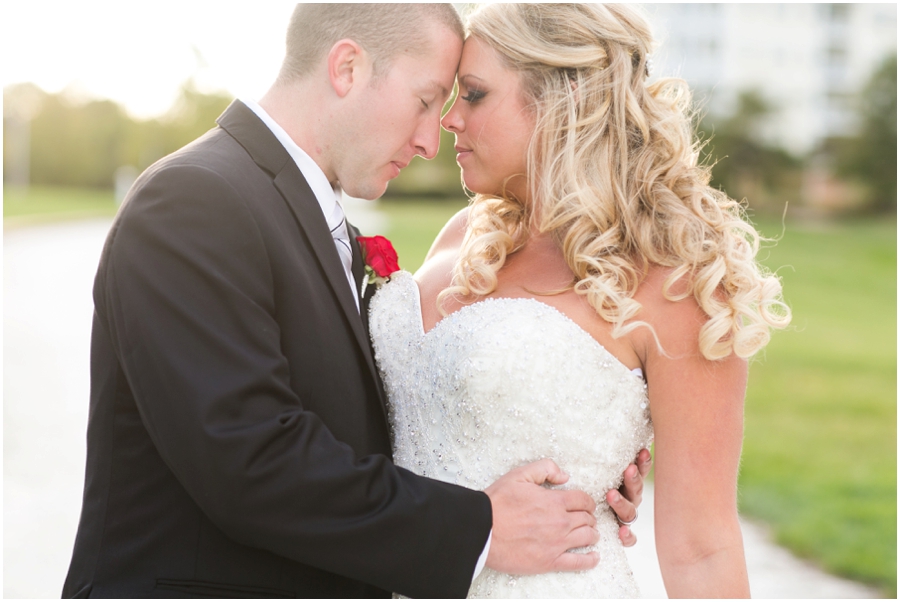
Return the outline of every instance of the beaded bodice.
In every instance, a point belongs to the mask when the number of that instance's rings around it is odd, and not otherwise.
[[[638,594],[620,542],[615,517],[605,502],[605,492],[620,485],[623,471],[652,437],[646,386],[642,377],[629,370],[580,327],[556,309],[533,299],[487,299],[450,314],[426,334],[423,330],[418,288],[410,273],[398,272],[375,294],[370,306],[370,331],[377,361],[387,392],[395,463],[418,474],[481,490],[511,469],[548,456],[571,476],[565,487],[583,489],[597,501],[600,566],[592,571],[521,577],[499,574],[486,568],[473,583],[469,597],[630,597]]]

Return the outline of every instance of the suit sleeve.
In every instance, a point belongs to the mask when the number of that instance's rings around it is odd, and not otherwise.
[[[106,321],[142,419],[160,455],[203,512],[227,535],[242,544],[265,549],[294,560],[413,597],[462,597],[468,592],[473,570],[491,527],[491,505],[485,494],[413,475],[378,454],[357,459],[350,447],[336,439],[313,412],[306,411],[290,385],[291,372],[281,347],[272,291],[274,284],[261,233],[244,201],[223,178],[201,166],[169,166],[143,178],[122,210],[95,286],[95,302]]]

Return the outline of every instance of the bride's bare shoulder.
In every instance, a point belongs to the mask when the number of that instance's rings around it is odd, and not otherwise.
[[[468,207],[453,216],[441,230],[431,247],[422,266],[416,272],[414,276],[419,286],[423,304],[423,311],[427,322],[429,317],[435,319],[439,316],[429,316],[429,311],[434,304],[438,294],[451,284],[453,270],[466,231]]]
[[[444,226],[437,236],[430,249],[426,257],[425,264],[437,254],[451,249],[455,254],[461,246],[466,230],[469,209],[467,206],[455,214]]]
[[[685,274],[669,282],[676,270],[675,268],[656,265],[650,265],[634,296],[635,300],[641,303],[642,309],[639,318],[652,326],[664,349],[673,356],[698,355],[700,331],[709,319],[692,293],[690,278]],[[656,345],[650,337],[650,331],[642,328],[633,331],[635,337],[641,339],[647,349],[656,349]]]
[[[435,287],[442,291],[450,282],[450,271],[454,264],[465,235],[468,215],[468,208],[464,208],[453,216],[445,225],[435,239],[421,267],[415,274],[415,278],[423,291]]]

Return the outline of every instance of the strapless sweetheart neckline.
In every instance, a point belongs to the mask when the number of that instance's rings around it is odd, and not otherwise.
[[[419,315],[420,334],[426,338],[456,315],[467,311],[476,312],[479,305],[496,301],[507,302],[528,302],[536,304],[544,311],[549,311],[552,315],[556,315],[587,338],[608,357],[631,374],[643,380],[643,372],[641,368],[630,368],[581,326],[556,307],[531,297],[488,297],[464,306],[442,318],[430,329],[426,331],[424,325],[424,319],[422,315],[422,308],[421,293],[417,283],[411,273],[404,270],[391,276],[395,278],[398,274],[402,274],[401,278],[407,277],[411,279],[415,293],[415,300]],[[462,316],[456,319],[463,319]]]

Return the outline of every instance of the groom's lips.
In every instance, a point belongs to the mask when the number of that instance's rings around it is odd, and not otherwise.
[[[391,179],[392,179],[398,176],[403,168],[408,164],[401,163],[396,161],[392,161],[391,164],[394,167],[396,171],[391,177]]]

